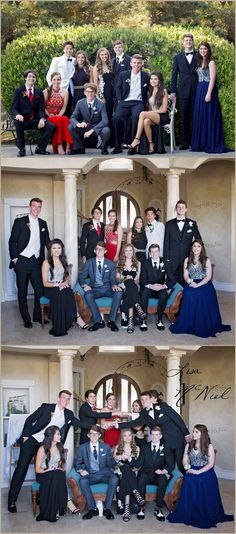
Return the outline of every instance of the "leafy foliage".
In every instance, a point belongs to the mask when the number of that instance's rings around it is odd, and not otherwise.
[[[12,95],[15,88],[23,82],[23,71],[29,68],[35,69],[38,74],[37,85],[43,88],[46,86],[46,76],[52,57],[62,54],[62,44],[64,40],[69,39],[75,43],[76,49],[85,49],[93,65],[97,50],[103,45],[113,52],[112,42],[118,38],[123,38],[128,54],[141,53],[145,59],[145,68],[152,70],[160,70],[163,74],[168,89],[170,81],[173,56],[182,48],[182,34],[191,29],[178,25],[167,26],[155,25],[151,28],[123,28],[93,27],[89,25],[78,27],[64,25],[57,29],[44,27],[32,29],[28,34],[7,45],[2,62],[2,95],[5,106],[9,110],[11,106]],[[223,113],[226,143],[231,149],[234,145],[234,48],[232,44],[219,37],[209,28],[195,27],[194,32],[196,46],[202,40],[208,40],[211,44],[217,67],[219,94]]]

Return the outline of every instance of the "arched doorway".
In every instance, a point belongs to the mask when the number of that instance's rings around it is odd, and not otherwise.
[[[117,407],[123,411],[130,411],[131,407],[133,401],[140,397],[140,389],[136,382],[133,379],[123,374],[114,373],[106,376],[99,381],[94,388],[97,396],[97,407],[101,408],[105,406],[105,398],[107,393],[112,392],[116,396],[117,402]]]
[[[107,221],[107,215],[109,210],[112,209],[116,210],[119,221],[124,231],[126,231],[130,229],[133,223],[135,217],[140,214],[140,210],[139,206],[137,202],[132,196],[125,192],[116,190],[117,191],[110,191],[101,196],[96,203],[102,210],[103,214],[103,218],[102,219],[105,224]]]

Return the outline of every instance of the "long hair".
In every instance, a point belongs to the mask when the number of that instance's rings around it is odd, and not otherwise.
[[[116,214],[116,218],[113,225],[112,231],[115,232],[117,231],[118,226],[119,222],[117,216],[116,210],[112,209],[111,208],[108,212],[108,217],[110,213],[114,213]]]
[[[96,61],[95,66],[97,67],[97,71],[100,76],[103,72],[102,62],[100,57],[100,53],[104,51],[105,51],[108,53],[108,57],[106,62],[109,72],[112,72],[112,63],[110,53],[105,47],[98,49],[98,51],[96,57]]]
[[[124,433],[128,431],[130,431],[132,438],[130,446],[131,448],[131,455],[135,457],[135,460],[138,456],[139,450],[136,444],[134,439],[134,435],[132,431],[127,429],[125,429],[121,431],[121,432],[116,454],[118,455],[118,456],[123,454],[125,446],[124,439]]]
[[[77,58],[79,54],[83,55],[84,57],[84,64],[82,68],[83,68],[85,72],[89,75],[90,73],[90,63],[88,59],[87,55],[83,50],[79,50],[76,54],[76,59],[75,68],[78,68]]]
[[[53,245],[56,244],[60,245],[62,250],[60,255],[59,258],[64,269],[63,281],[64,281],[68,278],[69,274],[69,267],[64,250],[64,246],[63,242],[59,239],[58,240],[57,238],[50,241],[47,247],[48,249],[48,261],[50,269],[50,280],[52,281],[54,277],[53,268],[54,270],[54,265],[53,258],[51,250]]]
[[[208,456],[209,443],[210,444],[211,444],[211,440],[209,435],[208,430],[206,426],[202,424],[197,424],[193,426],[195,428],[201,432],[200,443],[200,449],[203,455]],[[192,441],[189,446],[189,453],[192,449],[196,450],[196,440],[192,440]]]
[[[50,451],[55,433],[57,432],[55,431],[60,431],[59,427],[55,426],[56,425],[52,425],[48,427],[47,427],[44,433],[44,439],[42,443],[42,445],[44,449],[46,457],[45,461],[46,467],[46,469],[48,469],[50,458],[51,460],[51,453]],[[66,450],[61,442],[60,442],[56,444],[56,446],[60,455],[60,459],[58,465],[58,467],[62,467],[65,465],[66,459]]]
[[[192,243],[188,259],[187,264],[187,268],[192,264],[194,264],[194,254],[192,248],[195,243],[196,243],[200,244],[202,248],[200,253],[199,260],[204,270],[206,267],[206,263],[207,259],[205,247],[203,242],[199,239],[195,239]]]
[[[201,46],[205,46],[207,48],[208,52],[206,57],[204,60],[204,66],[207,67],[209,66],[209,62],[213,59],[212,57],[212,53],[210,45],[207,41],[202,41],[199,45],[198,47],[196,59],[197,61],[197,67],[201,67],[203,62],[203,59],[199,52]]]
[[[124,268],[125,262],[126,261],[125,252],[126,248],[130,247],[132,248],[132,252],[131,267],[132,268],[138,269],[138,261],[136,258],[133,245],[131,244],[125,244],[123,248],[122,253],[118,261],[117,267],[117,271],[120,272],[122,272]]]
[[[51,84],[47,89],[47,100],[50,100],[52,93],[52,83]],[[50,79],[51,83],[54,76],[60,76],[61,79],[61,74],[58,72],[53,72],[50,77]]]
[[[154,104],[157,108],[158,109],[161,107],[164,95],[165,86],[164,85],[164,80],[163,76],[161,72],[152,72],[150,75],[150,79],[152,75],[158,77],[159,81],[159,86],[156,93],[154,97]],[[148,100],[152,97],[154,90],[154,88],[150,85],[149,91],[148,94]]]

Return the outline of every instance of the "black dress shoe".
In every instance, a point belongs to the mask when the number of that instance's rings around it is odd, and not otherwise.
[[[10,503],[8,505],[8,511],[12,513],[16,513],[17,511],[17,510],[16,506],[14,502]]]
[[[26,156],[26,152],[24,148],[20,149],[17,155],[17,157],[22,157]]]
[[[82,149],[76,149],[75,151],[75,149],[68,152],[67,155],[74,155],[85,154],[85,149],[81,148]]]
[[[112,150],[111,154],[117,154],[122,153],[122,148],[120,147],[116,147]]]
[[[154,512],[154,516],[155,516],[157,520],[162,522],[165,521],[165,517],[164,514],[163,514],[161,509],[157,508],[156,508]]]
[[[35,154],[40,155],[50,155],[50,152],[49,152],[45,150],[40,148],[41,147],[36,147],[35,150]]]
[[[32,328],[33,326],[31,321],[25,321],[24,323],[24,327],[27,328]]]
[[[160,320],[158,320],[156,324],[158,330],[163,331],[165,330],[165,327],[162,321]]]
[[[104,155],[108,155],[109,153],[107,149],[105,148],[104,147],[101,151],[101,154]]]
[[[99,321],[101,322],[96,322],[91,326],[88,328],[88,331],[97,331],[98,329],[105,328],[105,321]]]
[[[107,518],[105,519],[111,520],[115,518],[113,514],[110,509],[104,509],[103,511],[103,515]]]
[[[184,144],[179,146],[179,150],[189,150],[189,145],[186,145]]]
[[[107,325],[111,330],[112,331],[118,331],[119,329],[114,321],[108,321]]]
[[[84,520],[88,520],[93,518],[95,516],[93,515],[97,515],[98,514],[94,514],[94,513],[93,509],[91,509],[82,517]]]

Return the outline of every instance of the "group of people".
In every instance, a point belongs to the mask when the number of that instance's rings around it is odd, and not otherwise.
[[[112,154],[119,154],[125,146],[129,155],[139,152],[143,154],[161,153],[165,152],[162,137],[162,127],[169,122],[168,107],[168,96],[173,103],[178,95],[180,123],[180,149],[185,150],[191,146],[191,150],[212,153],[222,153],[227,150],[224,144],[222,119],[217,89],[216,74],[216,66],[209,43],[204,41],[199,44],[197,51],[193,48],[193,34],[184,34],[183,39],[183,50],[174,57],[169,96],[161,71],[149,72],[143,70],[143,58],[138,52],[131,57],[124,52],[124,46],[121,40],[114,41],[114,56],[111,60],[110,52],[105,48],[100,48],[97,53],[95,66],[91,67],[85,52],[79,49],[74,58],[74,45],[72,41],[66,41],[63,46],[63,55],[53,58],[47,74],[48,87],[43,91],[36,87],[36,72],[30,68],[24,73],[25,83],[14,91],[12,110],[17,135],[18,157],[26,156],[25,147],[24,131],[30,129],[40,129],[41,136],[35,150],[36,154],[49,154],[46,150],[48,142],[52,137],[53,153],[73,155],[84,154],[86,147],[100,147],[103,155],[108,154],[108,146],[113,147]]]
[[[156,494],[154,515],[158,521],[165,521],[163,510],[164,498],[167,486],[173,475],[173,470],[177,467],[184,477],[179,500],[175,511],[167,515],[167,520],[174,523],[183,523],[201,528],[210,528],[223,521],[233,521],[233,515],[225,515],[222,504],[217,479],[214,471],[215,453],[205,424],[196,424],[191,435],[181,416],[170,406],[160,399],[160,394],[155,390],[141,392],[141,398],[134,401],[130,413],[123,413],[115,408],[116,398],[112,392],[106,395],[106,405],[101,411],[96,408],[96,392],[91,389],[85,392],[85,401],[81,406],[78,419],[68,407],[72,394],[67,390],[60,390],[56,404],[43,404],[26,419],[20,440],[21,446],[19,459],[11,481],[8,498],[8,512],[17,513],[16,502],[31,459],[36,453],[36,478],[40,485],[40,511],[35,521],[45,521],[55,522],[64,514],[67,507],[74,514],[81,512],[73,501],[73,492],[67,487],[65,471],[67,452],[64,445],[70,425],[81,428],[80,444],[76,453],[74,466],[79,476],[79,490],[86,500],[87,511],[83,516],[84,521],[100,515],[91,488],[92,483],[107,483],[107,491],[102,514],[108,521],[115,518],[111,508],[114,495],[117,494],[117,512],[122,515],[124,522],[129,522],[133,508],[138,520],[145,520],[146,485],[150,483],[156,485]]]
[[[52,326],[49,333],[54,336],[64,336],[76,322],[82,328],[93,332],[106,327],[96,300],[100,297],[113,297],[107,325],[111,331],[118,331],[116,320],[117,312],[121,307],[121,325],[131,335],[134,331],[135,320],[142,332],[148,331],[147,318],[149,297],[157,299],[157,316],[156,325],[159,332],[164,330],[163,316],[168,299],[177,282],[183,287],[183,298],[176,322],[169,327],[172,333],[192,334],[202,337],[214,336],[218,332],[230,330],[230,326],[222,324],[216,293],[212,281],[212,264],[206,253],[196,221],[186,217],[187,205],[185,201],[180,199],[176,205],[176,218],[169,221],[165,225],[157,220],[157,210],[152,206],[147,207],[145,211],[147,222],[146,226],[142,217],[137,215],[127,237],[127,243],[122,247],[123,230],[117,218],[116,210],[111,209],[108,213],[108,225],[101,221],[102,211],[99,206],[92,208],[91,219],[83,225],[80,246],[82,261],[82,271],[79,276],[79,283],[72,289],[70,285],[70,267],[66,258],[63,242],[59,239],[50,239],[46,221],[39,218],[42,202],[38,197],[30,200],[30,214],[15,219],[9,242],[9,247],[11,260],[10,267],[15,269],[18,292],[19,307],[25,328],[33,327],[27,303],[27,291],[29,279],[34,289],[34,302],[33,321],[41,323],[40,298],[43,295],[50,299]],[[86,319],[88,312],[93,321],[91,326]],[[48,250],[48,257],[44,259],[45,246]]]

